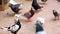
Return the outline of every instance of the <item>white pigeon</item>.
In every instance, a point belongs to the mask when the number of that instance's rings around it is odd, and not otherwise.
[[[15,19],[15,23],[14,21],[15,24],[11,26],[7,27],[3,27],[2,25],[1,29],[9,31],[11,31],[11,33],[16,34],[17,34],[17,33],[21,27],[21,25],[19,19]]]

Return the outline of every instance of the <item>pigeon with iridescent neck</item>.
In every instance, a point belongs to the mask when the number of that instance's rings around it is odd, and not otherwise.
[[[36,22],[36,34],[46,34],[46,30],[45,32],[42,26],[44,24],[44,20],[46,19],[42,18],[38,18]]]

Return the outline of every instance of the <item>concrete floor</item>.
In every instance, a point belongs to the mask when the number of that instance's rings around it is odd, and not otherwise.
[[[60,8],[60,3],[55,0],[48,0],[47,3],[47,5],[42,5],[45,7],[42,9],[43,10],[33,16],[32,18],[32,22],[27,22],[27,19],[25,17],[21,16],[18,18],[21,20],[22,26],[18,33],[16,34],[35,34],[35,22],[37,18],[37,17],[41,17],[45,18],[45,23],[43,25],[44,30],[48,33],[46,34],[60,34],[60,20],[54,21],[54,19],[53,21],[54,17],[52,13],[52,10],[55,9],[56,9],[60,10],[59,6]],[[13,13],[11,9],[9,8],[4,11],[1,11],[0,14],[0,26],[9,26],[13,24],[14,24],[14,16],[11,16],[12,12]],[[24,13],[29,11],[31,6],[32,1],[28,1],[22,0],[23,3],[22,11],[21,9],[19,12]],[[0,34],[11,34],[9,31],[1,30],[0,28]],[[20,2],[21,0],[17,0],[15,1]],[[6,13],[9,13],[9,15],[6,15]],[[38,1],[38,3],[39,3],[39,2]]]

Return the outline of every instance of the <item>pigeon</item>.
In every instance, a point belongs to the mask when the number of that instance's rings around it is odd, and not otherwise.
[[[15,16],[19,17],[22,16],[26,17],[28,20],[29,21],[31,22],[33,20],[31,18],[33,17],[36,11],[31,8],[31,10],[28,10],[30,11],[23,14],[16,14]]]
[[[41,0],[45,6],[47,4],[46,1],[48,0]]]
[[[28,18],[29,18],[33,16],[34,14],[34,10],[31,9],[31,10],[23,15]]]
[[[30,20],[31,22],[31,19],[34,15],[35,14],[35,10],[33,10],[32,7],[30,11],[23,14],[23,16],[27,18],[29,22]]]
[[[43,6],[39,6],[39,3],[38,5],[37,0],[33,0],[32,5],[32,7],[36,10],[43,8]]]
[[[18,14],[19,10],[20,10],[22,9],[18,7],[24,6],[21,4],[23,3],[18,3],[13,0],[10,0],[9,2],[9,6],[12,10],[14,13],[14,14]]]
[[[53,15],[55,16],[55,20],[59,19],[60,11],[58,10],[53,10]]]
[[[44,23],[44,18],[40,18],[42,19],[38,18],[36,22],[36,34],[46,34],[46,30],[45,32],[42,26]]]
[[[18,16],[22,16],[27,18],[29,22],[30,21],[31,23],[32,19],[30,19],[34,16],[35,12],[36,11],[31,8],[31,10],[30,11],[23,14],[15,15]]]
[[[19,19],[16,18],[14,23],[16,23],[14,25],[7,27],[3,27],[2,25],[1,29],[9,31],[14,34],[18,34],[16,33],[20,30],[21,26]]]

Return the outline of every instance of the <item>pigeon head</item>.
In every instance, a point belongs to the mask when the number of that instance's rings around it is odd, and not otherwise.
[[[15,21],[18,21],[19,19],[19,15],[17,13],[15,16]]]
[[[43,24],[44,24],[44,20],[46,19],[39,17],[38,18],[36,22],[40,24],[40,23]]]

